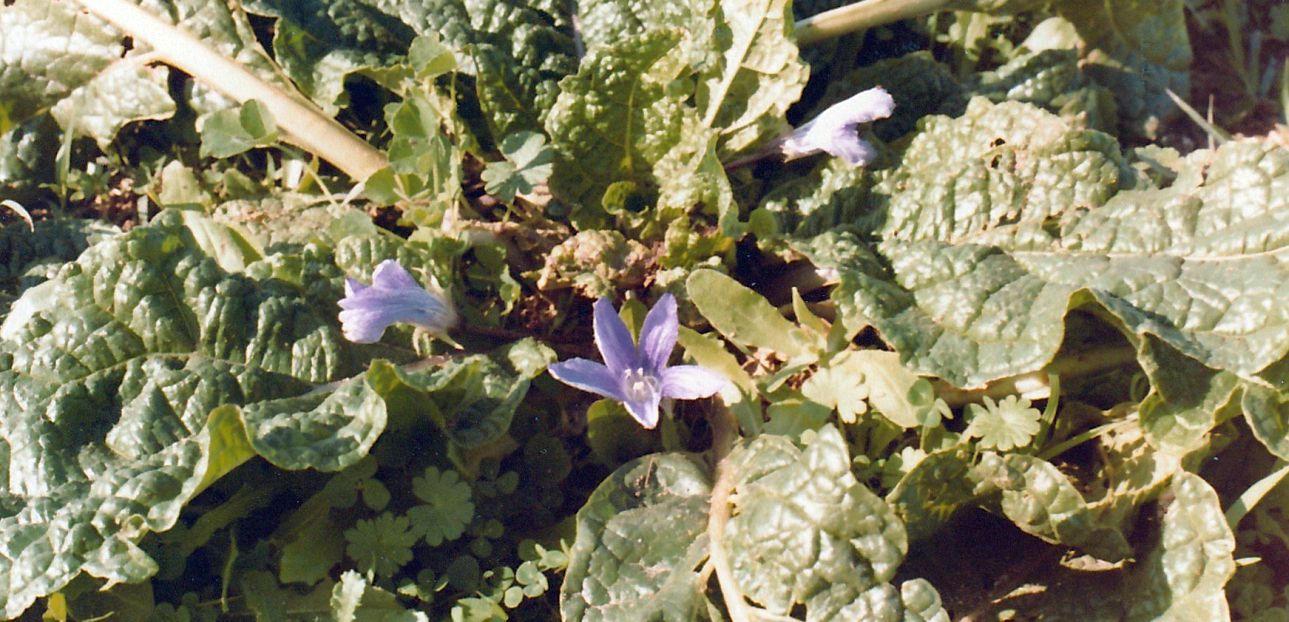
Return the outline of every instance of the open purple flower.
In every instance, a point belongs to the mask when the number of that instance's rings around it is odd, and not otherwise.
[[[412,324],[425,329],[434,335],[442,335],[457,322],[456,311],[436,284],[431,292],[426,290],[395,260],[384,260],[373,271],[371,286],[350,278],[345,279],[345,297],[338,302],[342,310],[339,315],[344,336],[351,341],[358,343],[373,343],[379,340],[388,326],[400,322]]]
[[[724,378],[696,365],[666,366],[678,336],[677,304],[672,294],[665,294],[648,313],[641,330],[639,344],[634,343],[626,326],[607,299],[599,299],[594,306],[594,331],[596,344],[604,360],[604,365],[581,357],[553,364],[547,368],[555,378],[574,387],[619,401],[644,428],[651,429],[657,426],[659,405],[662,399],[697,399],[712,396],[728,382]]]
[[[891,116],[895,106],[894,99],[880,86],[861,92],[826,109],[814,119],[799,127],[781,143],[782,154],[789,160],[823,151],[842,158],[851,166],[865,165],[875,158],[877,152],[870,144],[859,138],[856,126]]]

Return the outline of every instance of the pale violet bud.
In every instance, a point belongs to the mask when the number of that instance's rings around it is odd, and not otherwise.
[[[595,341],[605,364],[579,358],[553,364],[547,368],[555,378],[574,387],[621,402],[629,413],[646,429],[653,429],[659,421],[659,405],[662,399],[698,399],[712,396],[728,383],[725,378],[696,365],[666,366],[678,336],[677,304],[672,294],[665,294],[648,313],[642,326],[638,346],[632,339],[626,326],[607,299],[599,299],[594,306],[593,326]]]
[[[814,119],[797,128],[780,145],[783,155],[789,160],[814,154],[822,151],[841,158],[852,166],[866,165],[875,158],[876,152],[872,145],[859,138],[857,130],[858,125],[889,117],[895,108],[894,99],[880,86],[861,92],[826,109]]]
[[[442,335],[457,323],[458,319],[454,308],[444,293],[435,283],[430,291],[423,287],[395,260],[385,260],[378,265],[373,273],[371,286],[351,278],[346,278],[345,297],[339,301],[340,310],[339,317],[345,338],[356,343],[373,343],[379,340],[387,327],[395,323],[407,323],[424,329],[434,335]]]

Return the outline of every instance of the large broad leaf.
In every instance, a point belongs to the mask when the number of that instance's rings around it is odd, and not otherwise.
[[[610,185],[633,185],[635,193],[656,197],[664,185],[674,183],[675,176],[661,174],[660,168],[670,166],[675,174],[685,172],[667,161],[683,158],[676,148],[693,140],[694,133],[700,133],[695,111],[685,104],[683,96],[669,91],[668,84],[677,77],[675,63],[663,61],[680,41],[674,32],[653,32],[627,38],[614,45],[597,48],[585,57],[577,74],[561,81],[561,93],[545,124],[557,156],[550,183],[556,193],[593,214],[601,204]]]
[[[711,483],[705,467],[693,458],[676,454],[649,455],[622,466],[599,486],[576,516],[578,529],[560,596],[562,619],[572,621],[597,621],[662,620],[680,622],[701,619],[706,615],[705,585],[699,581],[698,566],[708,554],[707,527]]]
[[[1192,53],[1185,18],[1184,0],[1136,0],[1109,2],[1097,0],[1064,0],[1057,3],[1058,12],[1073,23],[1087,50],[1085,71],[1114,94],[1125,130],[1135,134],[1153,136],[1157,133],[1161,119],[1174,113],[1176,107],[1166,93],[1169,89],[1184,96],[1188,94]]]
[[[1050,23],[1042,33],[1044,39],[1060,39],[1060,47],[1079,47],[1083,57],[1083,70],[1114,95],[1124,129],[1130,133],[1152,137],[1157,132],[1161,119],[1175,112],[1176,108],[1167,95],[1168,88],[1184,96],[1189,90],[1189,72],[1192,54],[1185,18],[1185,2],[1181,0],[1134,0],[1107,2],[1100,0],[1058,0],[1049,6],[1066,21],[1061,27]],[[1030,0],[961,0],[954,3],[957,8],[994,13],[1013,13],[1030,11],[1040,8],[1041,4]],[[1032,39],[1026,42],[1032,49],[1051,49],[1050,41]]]
[[[301,287],[275,278],[257,279],[253,254],[225,264],[251,264],[245,273],[231,273],[203,249],[250,249],[232,239],[218,244],[219,226],[192,227],[201,218],[167,211],[151,224],[96,244],[46,282],[26,290],[0,328],[4,357],[0,380],[0,457],[0,496],[10,510],[0,516],[0,611],[6,617],[18,615],[37,598],[58,591],[82,571],[112,582],[142,582],[157,566],[135,543],[147,533],[171,528],[185,503],[211,482],[257,453],[281,468],[339,470],[362,458],[385,427],[386,405],[362,377],[341,381],[362,370],[367,355],[342,340],[332,307],[321,305]],[[338,296],[339,270],[330,262],[305,269],[309,283],[328,283],[331,302]]]
[[[74,2],[58,0],[23,0],[0,8],[0,37],[9,51],[0,62],[0,91],[6,95],[0,106],[0,133],[8,132],[14,125],[53,108],[61,127],[108,142],[124,124],[134,120],[167,117],[175,111],[166,89],[168,69],[140,64],[127,56],[123,38],[101,21],[82,14]]]
[[[1050,463],[1038,458],[1021,454],[1001,455],[986,451],[971,473],[977,495],[998,495],[996,500],[1004,515],[1022,530],[1049,542],[1076,547],[1100,559],[1115,561],[1123,560],[1129,553],[1128,543],[1116,529],[1099,525],[1084,498],[1065,475]]]
[[[1231,617],[1223,587],[1235,572],[1235,539],[1224,517],[1217,493],[1200,476],[1183,472],[1174,476],[1172,483],[1173,500],[1164,515],[1162,527],[1151,551],[1132,568],[1130,580],[1125,583],[1125,602],[1128,606],[1126,620],[1226,620]]]
[[[374,363],[369,374],[370,381],[391,405],[391,410],[430,418],[438,429],[453,442],[465,448],[479,447],[497,439],[508,430],[516,409],[527,392],[532,379],[545,371],[546,366],[555,360],[554,352],[534,340],[524,340],[505,347],[490,355],[473,355],[450,361],[428,373],[409,372],[382,361]]]
[[[0,92],[5,93],[6,102],[0,105],[0,132],[7,132],[11,125],[50,110],[64,130],[94,138],[101,146],[110,142],[120,128],[133,120],[168,118],[176,108],[168,93],[168,68],[146,64],[142,57],[151,50],[145,45],[127,42],[125,37],[104,22],[84,13],[71,0],[23,0],[0,8],[0,37],[17,55],[6,55],[0,63]],[[240,12],[233,12],[223,3],[210,4],[201,0],[158,0],[141,3],[147,10],[189,32],[220,53],[239,62],[270,82],[284,84],[258,43],[248,21]]]
[[[363,69],[384,67],[396,63],[404,57],[414,35],[413,30],[396,18],[358,0],[293,0],[285,2],[267,2],[263,0],[254,0],[243,4],[249,11],[277,18],[272,42],[274,57],[294,83],[308,96],[330,114],[335,114],[346,75]]]
[[[948,621],[934,587],[919,579],[897,586],[890,583],[907,550],[904,528],[890,507],[859,483],[850,470],[850,455],[836,427],[827,426],[807,435],[804,450],[785,436],[764,434],[736,446],[721,466],[734,478],[729,496],[719,497],[731,504],[720,544],[738,593],[721,595],[727,601],[746,598],[765,608],[752,613],[769,619],[805,605],[807,620]],[[709,555],[709,509],[713,487],[705,465],[684,454],[655,454],[627,463],[601,484],[578,514],[578,532],[560,599],[565,620],[705,620],[710,606],[699,566]]]
[[[539,129],[555,102],[559,80],[577,69],[577,53],[572,34],[572,20],[566,5],[520,0],[355,0],[397,17],[420,35],[437,37],[453,52],[462,71],[474,76],[476,94],[496,142],[515,131]]]
[[[908,549],[904,526],[885,502],[859,483],[851,473],[849,452],[838,430],[829,424],[811,437],[803,451],[783,436],[761,435],[733,452],[727,460],[736,475],[733,509],[724,540],[740,590],[775,615],[787,615],[796,605],[806,605],[808,620],[855,619],[902,619],[900,592],[889,583]]]
[[[1130,335],[1152,335],[1210,368],[1250,377],[1289,353],[1289,316],[1280,302],[1287,294],[1285,230],[1289,230],[1289,152],[1261,142],[1232,142],[1215,151],[1193,154],[1171,187],[1114,193],[1122,169],[1113,140],[1097,132],[1070,129],[1056,118],[1020,103],[994,105],[974,99],[966,116],[956,120],[934,119],[909,147],[902,166],[888,179],[885,220],[871,245],[849,234],[827,233],[797,245],[819,266],[836,269],[841,285],[832,293],[847,321],[870,321],[913,368],[967,387],[1040,368],[1052,359],[1063,338],[1063,318],[1071,307],[1095,301],[1117,317]]]

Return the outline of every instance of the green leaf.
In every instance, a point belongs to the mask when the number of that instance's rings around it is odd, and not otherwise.
[[[562,618],[571,622],[591,621],[664,620],[679,622],[701,619],[707,608],[703,585],[698,584],[698,566],[707,555],[707,524],[711,483],[705,468],[697,459],[680,454],[652,454],[624,465],[598,486],[577,515],[577,535],[570,552],[569,566],[559,594]]]
[[[270,112],[263,104],[256,100],[249,100],[237,108],[220,110],[206,117],[201,128],[202,142],[200,152],[202,157],[226,158],[243,153],[255,147],[264,147],[274,144],[279,138],[278,130]]]
[[[553,168],[554,153],[545,143],[545,136],[535,132],[519,132],[508,136],[501,142],[500,149],[507,160],[499,162],[489,162],[481,175],[488,192],[505,202],[511,202],[517,194],[527,194],[532,192],[537,185],[545,183],[549,177]]]
[[[425,542],[432,547],[459,538],[474,517],[475,509],[469,484],[461,480],[459,474],[453,470],[441,471],[434,466],[426,467],[423,476],[413,478],[413,492],[424,504],[410,508],[408,515],[412,521],[413,539],[424,537]]]
[[[32,230],[16,227],[6,227],[0,230],[0,291],[5,294],[15,295],[43,281],[64,263],[74,260],[90,245],[119,234],[119,229],[98,220],[74,219],[48,219],[37,222]]]
[[[695,111],[685,104],[682,97],[668,92],[667,85],[675,76],[674,64],[664,60],[680,40],[673,32],[652,32],[623,39],[612,45],[592,49],[582,61],[577,73],[561,81],[559,96],[546,121],[546,129],[557,155],[551,179],[551,190],[582,209],[597,211],[610,185],[619,182],[634,182],[647,194],[656,196],[666,180],[656,170],[684,140],[685,130],[697,131]]]
[[[1063,0],[1057,4],[1058,13],[1073,23],[1084,43],[1080,47],[1087,50],[1083,68],[1087,74],[1114,94],[1124,122],[1131,133],[1151,137],[1157,133],[1161,121],[1176,111],[1165,90],[1170,89],[1184,96],[1189,93],[1190,68],[1193,57],[1186,24],[1184,0],[1133,0],[1124,2],[1104,3],[1093,0]]]
[[[22,0],[0,7],[0,38],[13,53],[0,62],[0,92],[5,93],[5,102],[0,105],[0,133],[6,133],[16,124],[51,110],[64,130],[94,138],[105,146],[120,128],[133,120],[167,118],[176,110],[166,88],[169,73],[167,68],[150,66],[134,61],[142,50],[136,49],[128,53],[121,36],[101,21],[83,14],[72,3]]]
[[[1152,445],[1162,450],[1180,454],[1200,447],[1205,443],[1209,432],[1216,426],[1219,414],[1226,408],[1238,406],[1238,377],[1228,372],[1218,372],[1201,364],[1152,336],[1148,336],[1141,342],[1138,357],[1151,382],[1151,391],[1141,403],[1138,411],[1146,437]]]
[[[910,394],[919,378],[900,365],[898,354],[874,350],[843,351],[832,358],[812,375],[802,387],[803,394],[810,399],[837,410],[843,422],[853,423],[867,410],[866,405],[871,405],[888,420],[905,429],[922,426],[920,415],[925,408],[910,401]]]
[[[385,426],[385,405],[361,377],[311,392],[315,385],[339,381],[361,370],[366,357],[341,338],[334,314],[286,283],[229,273],[204,252],[181,214],[165,211],[150,224],[96,244],[48,281],[24,292],[0,327],[6,358],[0,377],[0,406],[7,414],[0,428],[0,453],[6,478],[0,492],[13,501],[0,516],[1,574],[33,577],[0,596],[3,615],[17,616],[37,598],[59,590],[82,571],[111,581],[140,582],[156,571],[156,565],[135,543],[148,532],[172,527],[185,503],[209,484],[256,453],[284,468],[338,470],[362,458]],[[340,274],[331,265],[329,280],[333,292]],[[77,537],[47,538],[61,528]]]
[[[929,537],[947,522],[958,509],[974,501],[975,496],[970,478],[971,459],[960,446],[930,453],[905,474],[885,498],[906,525],[909,539],[915,542]]]
[[[768,350],[787,360],[813,356],[813,351],[823,347],[819,339],[812,340],[806,332],[785,318],[760,295],[726,275],[713,270],[699,270],[691,273],[686,282],[686,290],[699,311],[722,335],[737,345]]]
[[[715,57],[716,61],[703,64],[695,97],[704,125],[719,130],[717,156],[723,159],[775,138],[789,129],[785,117],[786,111],[798,98],[809,75],[808,66],[801,61],[792,35],[794,22],[789,0],[720,0],[709,17],[715,24],[710,39],[702,42],[709,58]]]
[[[984,452],[979,463],[971,470],[971,476],[977,483],[974,493],[979,496],[1001,492],[999,503],[1004,514],[1023,531],[1049,542],[1077,547],[1098,558],[1113,562],[1126,558],[1131,550],[1123,536],[1115,528],[1100,526],[1084,498],[1064,474],[1050,463],[1035,457],[1021,454],[1000,454]]]
[[[252,0],[243,4],[248,11],[261,15],[276,17],[272,42],[274,58],[297,87],[328,114],[334,116],[343,102],[344,80],[349,74],[376,69],[384,69],[401,61],[414,37],[412,29],[400,21],[359,0],[294,0],[287,2],[268,2],[264,0]]]
[[[355,561],[362,572],[375,574],[382,577],[391,577],[413,558],[411,547],[420,536],[411,529],[411,522],[407,516],[396,516],[388,512],[384,512],[371,520],[361,519],[351,528],[344,531],[344,536],[347,542],[346,553]]]
[[[337,622],[428,622],[429,618],[422,612],[405,609],[398,601],[395,595],[377,587],[372,586],[355,571],[351,570],[341,575],[340,580],[333,589],[330,602],[332,617]]]
[[[1063,338],[1063,319],[1070,308],[1095,301],[1120,321],[1130,336],[1153,335],[1205,366],[1249,377],[1289,353],[1289,321],[1277,311],[1278,294],[1265,285],[1287,281],[1284,259],[1289,252],[1275,234],[1287,199],[1272,190],[1289,178],[1289,152],[1255,142],[1234,142],[1192,160],[1170,188],[1114,192],[1122,166],[1114,142],[1103,134],[1067,128],[1055,118],[1019,103],[992,105],[974,99],[966,116],[953,121],[935,117],[913,141],[885,191],[891,193],[880,242],[871,246],[846,233],[828,233],[797,245],[817,266],[839,270],[840,286],[832,293],[847,324],[869,320],[914,372],[938,375],[959,386],[977,386],[992,379],[1034,371],[1052,359]],[[1011,125],[1027,118],[1034,124]]]
[[[1030,400],[1013,395],[1007,397],[996,403],[987,394],[984,398],[985,405],[971,404],[967,406],[969,420],[967,428],[963,432],[964,438],[980,438],[979,446],[1000,451],[1028,447],[1040,428],[1040,412],[1030,406]]]
[[[1149,553],[1136,564],[1124,587],[1130,609],[1125,618],[1130,621],[1168,619],[1191,620],[1229,620],[1230,613],[1223,587],[1235,572],[1235,539],[1224,517],[1217,493],[1198,475],[1182,472],[1173,477],[1171,488],[1174,498],[1164,515],[1162,527]]]
[[[427,416],[454,443],[466,449],[481,447],[496,440],[508,431],[516,409],[528,390],[531,380],[545,370],[545,364],[537,366],[536,361],[555,362],[554,352],[534,340],[526,339],[501,348],[489,355],[472,355],[451,361],[430,372],[410,372],[383,361],[373,362],[367,376],[372,386],[389,402],[392,415],[418,418]]]
[[[1283,459],[1289,456],[1289,400],[1284,391],[1280,391],[1256,384],[1245,382],[1241,403],[1246,419],[1256,438],[1274,455]]]
[[[827,425],[807,439],[804,451],[781,436],[762,435],[735,449],[727,459],[735,477],[734,508],[726,528],[724,544],[729,554],[738,585],[744,594],[774,614],[785,615],[800,603],[806,605],[808,621],[834,619],[826,613],[841,603],[850,603],[872,587],[887,589],[908,548],[904,526],[885,502],[857,482],[850,470],[850,455],[837,428]],[[858,611],[843,604],[839,609]],[[898,608],[898,592],[894,601]]]

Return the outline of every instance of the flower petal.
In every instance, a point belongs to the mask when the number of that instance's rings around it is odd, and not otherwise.
[[[457,322],[457,315],[451,304],[440,295],[423,289],[394,261],[381,262],[374,274],[373,286],[368,286],[353,279],[347,279],[345,286],[346,296],[337,303],[342,310],[339,315],[345,337],[357,343],[371,343],[379,340],[388,326],[398,322],[414,324],[436,334],[443,334]]]
[[[615,375],[619,375],[625,370],[640,366],[639,358],[635,345],[625,324],[607,299],[601,298],[594,305],[593,322],[595,341],[606,365]]]
[[[782,152],[789,159],[800,157],[823,151],[835,156],[841,157],[853,166],[867,164],[877,155],[872,146],[858,138],[856,127],[860,124],[888,117],[894,110],[894,99],[881,87],[874,87],[831,106],[825,110],[814,119],[796,129],[781,145]]]
[[[624,400],[620,385],[619,378],[611,372],[609,368],[599,363],[581,358],[575,358],[567,361],[554,363],[548,366],[548,370],[552,376],[564,383],[582,390],[620,401]]]
[[[641,329],[639,349],[643,363],[652,371],[657,373],[664,369],[677,340],[678,332],[677,304],[673,294],[667,293],[662,296],[648,313]]]
[[[661,399],[661,395],[657,393],[653,393],[647,399],[636,401],[624,401],[623,404],[629,414],[639,422],[644,429],[652,429],[657,426],[659,419],[659,404]]]
[[[384,289],[394,289],[421,288],[420,284],[395,260],[388,259],[381,262],[373,272],[372,287]]]
[[[661,393],[665,397],[673,399],[698,399],[708,397],[716,393],[728,383],[727,379],[702,367],[695,365],[680,365],[665,369],[662,373]]]

